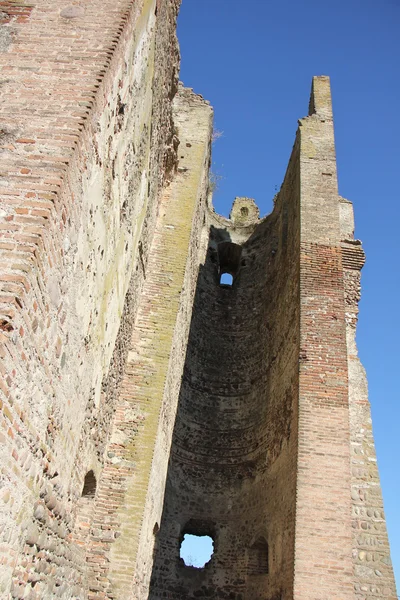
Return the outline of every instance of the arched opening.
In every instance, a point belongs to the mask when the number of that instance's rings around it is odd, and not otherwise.
[[[214,551],[214,543],[212,537],[208,535],[195,535],[186,533],[183,537],[180,547],[180,557],[184,562],[185,566],[199,568],[203,568],[210,561]]]
[[[268,574],[269,569],[268,560],[268,544],[264,537],[259,537],[255,542],[248,550],[248,557],[247,570],[250,575],[255,575]]]
[[[219,284],[224,285],[232,286],[234,279],[237,275],[239,270],[242,251],[242,249],[240,245],[230,242],[222,242],[218,244]]]
[[[220,283],[221,285],[225,285],[232,286],[233,282],[233,275],[232,275],[229,273],[222,273],[220,277]]]
[[[91,470],[86,474],[82,491],[82,497],[90,498],[94,498],[96,490],[96,484],[97,486],[96,478],[94,474],[93,470]]]

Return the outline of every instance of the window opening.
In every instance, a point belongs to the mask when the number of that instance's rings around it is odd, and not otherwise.
[[[236,277],[240,268],[242,249],[240,245],[230,242],[220,242],[218,245],[218,254],[219,276],[219,283],[222,285],[232,286],[234,278]]]
[[[232,286],[233,282],[233,276],[229,273],[222,273],[220,277],[220,284],[225,285]]]
[[[250,575],[268,574],[268,545],[267,541],[263,538],[259,538],[248,550],[248,571]]]
[[[210,560],[214,552],[213,540],[210,536],[206,535],[201,536],[189,534],[185,534],[181,543],[180,550],[180,557],[184,562],[185,566],[188,566],[198,568],[203,568]]]
[[[248,207],[244,207],[246,206],[242,207],[241,206],[240,213],[241,211],[241,216],[246,217],[248,216],[249,212],[249,211]]]
[[[82,493],[82,497],[93,498],[95,495],[97,482],[93,470],[91,470],[86,474],[85,478]]]

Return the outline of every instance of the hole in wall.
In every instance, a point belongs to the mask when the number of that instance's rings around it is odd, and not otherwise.
[[[218,245],[218,256],[220,284],[232,285],[233,281],[233,277],[236,277],[240,268],[240,264],[242,249],[240,245],[230,242],[220,242]],[[230,277],[225,282],[221,278],[227,274],[232,277],[232,282],[229,283]]]
[[[247,570],[250,575],[255,575],[268,574],[269,569],[268,566],[268,544],[264,537],[259,537],[256,541],[248,550],[248,559]]]
[[[233,284],[233,276],[229,273],[222,273],[220,277],[220,285],[225,285],[232,286]]]
[[[203,568],[210,560],[214,552],[214,542],[212,537],[207,535],[201,535],[185,534],[181,543],[180,550],[180,557],[184,562],[185,566],[188,566],[198,568]]]
[[[248,207],[241,207],[240,212],[242,217],[247,217],[249,213],[249,211]]]
[[[125,199],[121,207],[120,212],[120,221],[123,222],[127,217],[128,208],[128,204],[127,199]]]
[[[91,470],[86,474],[82,491],[82,497],[90,498],[94,498],[96,490],[96,484],[97,486],[96,478],[94,474],[93,470]]]

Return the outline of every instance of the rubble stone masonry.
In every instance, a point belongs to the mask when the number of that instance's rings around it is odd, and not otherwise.
[[[229,219],[214,213],[209,178],[213,110],[202,97],[178,84],[179,52],[175,31],[179,0],[33,0],[0,0],[0,404],[1,408],[0,555],[0,599],[141,600],[216,598],[235,600],[396,600],[396,595],[374,448],[365,375],[355,347],[360,272],[365,258],[359,241],[354,240],[352,204],[338,195],[329,78],[314,77],[308,116],[300,121],[287,171],[271,214],[261,219],[253,199],[236,198]],[[212,536],[215,553],[202,570],[185,565],[179,554],[184,533]],[[220,281],[223,273],[232,276],[232,285]]]

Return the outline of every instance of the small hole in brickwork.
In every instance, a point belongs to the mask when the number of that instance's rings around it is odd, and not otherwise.
[[[232,286],[233,284],[233,276],[229,273],[222,273],[220,279],[220,283],[221,285],[225,285]]]
[[[10,322],[5,319],[1,319],[3,320],[0,320],[0,329],[7,332],[11,332],[15,329],[14,328]]]
[[[92,498],[95,496],[96,488],[97,483],[96,480],[93,470],[91,470],[86,474],[85,478],[82,493],[82,497]]]
[[[242,207],[240,211],[241,212],[241,216],[246,217],[247,217],[249,213],[249,209],[246,207]]]
[[[213,539],[207,535],[201,536],[189,534],[185,534],[180,548],[180,556],[186,566],[198,568],[203,568],[210,560],[214,552]]]

